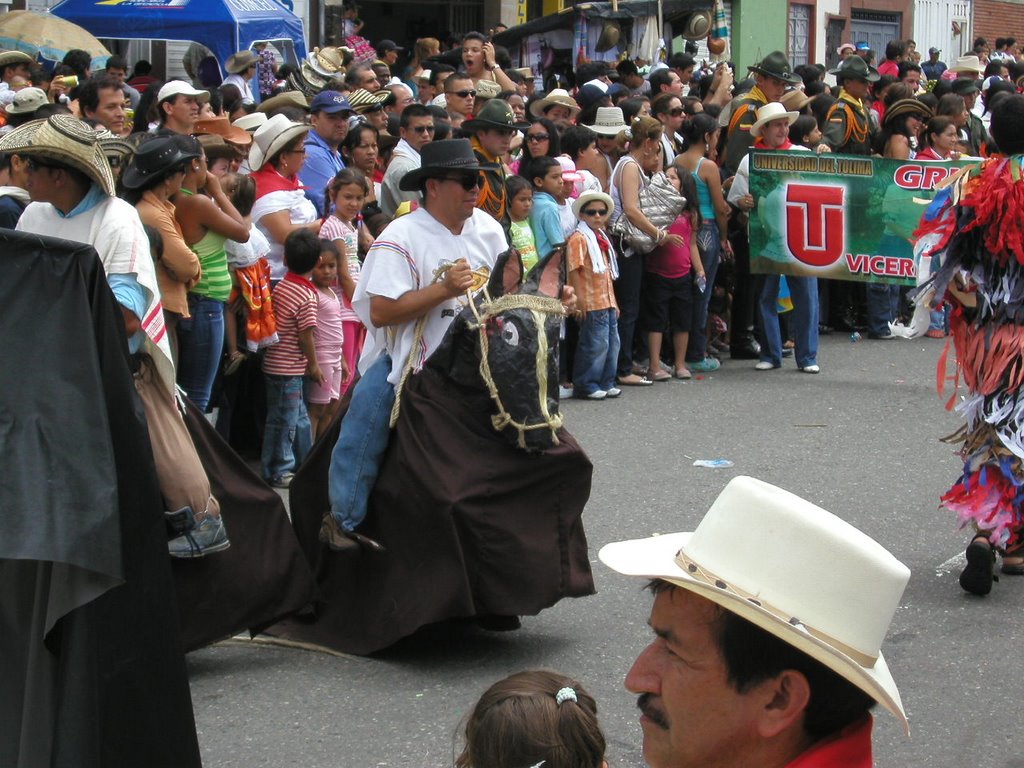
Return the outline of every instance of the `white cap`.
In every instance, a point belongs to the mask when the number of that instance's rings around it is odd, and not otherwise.
[[[208,102],[210,95],[208,91],[195,89],[189,83],[179,80],[171,80],[164,84],[158,92],[157,101],[160,102],[178,95],[183,95],[195,97],[201,103]]]

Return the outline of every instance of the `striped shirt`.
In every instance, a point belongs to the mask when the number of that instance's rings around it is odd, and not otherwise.
[[[332,241],[343,240],[347,266],[354,283],[358,283],[361,267],[358,255],[357,229],[332,214],[326,218],[319,232],[319,238]],[[336,290],[342,302],[342,322],[361,322],[357,314],[352,310],[350,301],[341,290],[339,285]]]
[[[263,362],[263,373],[281,376],[302,376],[306,372],[307,361],[299,345],[299,332],[316,326],[318,299],[315,286],[307,279],[289,271],[273,290],[272,301],[277,322],[279,342],[267,348]]]

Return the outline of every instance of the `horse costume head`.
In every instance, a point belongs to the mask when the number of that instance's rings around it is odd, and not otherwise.
[[[497,412],[490,417],[494,428],[523,450],[539,452],[558,444],[557,431],[563,423],[558,411],[558,351],[559,331],[564,312],[560,298],[565,279],[563,249],[556,249],[538,263],[524,279],[521,257],[514,248],[499,255],[486,285],[452,323],[444,340],[426,363],[460,385],[476,389],[485,388]]]

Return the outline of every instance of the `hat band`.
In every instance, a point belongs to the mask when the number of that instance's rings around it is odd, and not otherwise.
[[[675,558],[676,564],[687,572],[690,577],[722,591],[733,595],[756,606],[785,621],[796,629],[801,630],[845,654],[865,668],[873,668],[879,657],[865,654],[830,635],[806,624],[797,617],[788,615],[774,606],[756,597],[752,594],[729,584],[688,557],[681,548]]]

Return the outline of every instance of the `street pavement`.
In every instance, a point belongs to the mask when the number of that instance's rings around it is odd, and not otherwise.
[[[851,342],[844,333],[821,338],[821,375],[799,373],[790,358],[780,370],[756,372],[751,361],[726,361],[720,372],[626,391],[617,401],[562,403],[565,422],[594,463],[593,491],[584,515],[598,595],[563,602],[534,617],[524,617],[522,630],[494,635],[465,624],[433,627],[372,658],[347,657],[245,641],[229,641],[188,655],[192,694],[205,766],[264,766],[428,768],[453,765],[459,722],[487,686],[515,670],[546,666],[576,677],[597,698],[611,768],[643,767],[636,698],[623,689],[623,676],[650,636],[646,621],[651,600],[640,580],[620,576],[597,562],[597,551],[607,542],[693,528],[730,478],[743,473],[779,485],[826,508],[882,542],[913,571],[884,648],[911,721],[911,738],[884,709],[876,717],[874,743],[878,767],[954,766],[1024,768],[1021,714],[1014,703],[1022,637],[1023,577],[1005,577],[984,600],[964,594],[956,582],[968,533],[958,530],[953,514],[937,509],[937,499],[955,480],[960,466],[950,446],[939,441],[961,423],[936,394],[936,363],[944,344],[937,340]],[[694,460],[721,458],[735,463],[727,469],[694,468]]]

